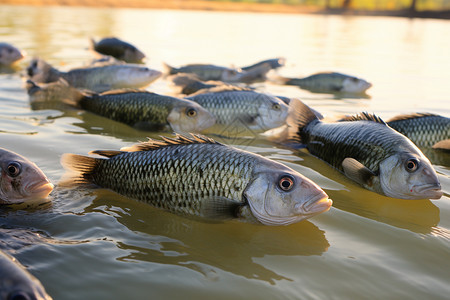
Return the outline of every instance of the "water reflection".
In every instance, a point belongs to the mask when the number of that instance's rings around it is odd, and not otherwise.
[[[132,260],[147,261],[182,266],[199,272],[209,279],[214,279],[216,273],[215,269],[220,269],[246,278],[266,281],[272,284],[279,280],[291,280],[286,277],[255,262],[255,258],[262,258],[268,255],[297,256],[320,255],[328,250],[329,244],[323,231],[309,221],[304,221],[287,227],[275,227],[249,224],[238,221],[232,221],[221,223],[210,223],[182,217],[154,208],[147,204],[123,197],[109,191],[98,190],[94,193],[98,196],[93,203],[85,209],[85,213],[100,211],[113,215],[119,222],[138,235],[132,239],[124,239],[117,244],[119,248],[129,250],[130,254],[119,259],[127,261]]]

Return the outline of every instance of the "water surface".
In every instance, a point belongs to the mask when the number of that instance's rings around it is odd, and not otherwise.
[[[183,218],[104,190],[55,188],[50,203],[26,209],[0,209],[1,248],[15,256],[40,280],[54,299],[331,299],[447,299],[450,292],[450,155],[433,151],[427,152],[439,175],[445,194],[440,200],[403,200],[388,198],[365,190],[305,151],[286,149],[260,139],[224,141],[284,163],[318,183],[334,201],[333,209],[309,220],[285,227],[267,227],[232,221],[214,224]],[[96,149],[117,149],[160,134],[135,130],[125,125],[79,110],[31,110],[21,76],[31,57],[39,56],[63,70],[86,64],[94,57],[88,50],[89,37],[117,36],[132,43],[147,54],[149,67],[161,70],[163,62],[178,66],[190,63],[206,63],[241,66],[281,55],[287,59],[287,65],[279,71],[280,75],[301,77],[321,71],[337,71],[362,77],[374,83],[366,98],[311,93],[297,88],[266,84],[256,85],[260,90],[286,96],[298,97],[327,116],[366,111],[373,112],[386,119],[400,113],[431,112],[450,117],[450,67],[450,27],[448,21],[373,17],[351,17],[153,10],[0,6],[0,40],[11,43],[27,52],[28,57],[14,69],[0,73],[0,146],[20,153],[36,163],[56,184],[64,172],[59,162],[61,154],[68,152],[83,154]],[[165,80],[158,80],[147,89],[160,93],[173,92]]]

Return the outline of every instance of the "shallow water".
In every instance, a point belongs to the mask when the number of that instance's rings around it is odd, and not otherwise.
[[[333,209],[300,223],[284,227],[259,226],[235,221],[213,224],[174,215],[104,190],[55,188],[49,203],[27,208],[3,208],[0,212],[0,248],[12,254],[40,280],[54,299],[212,299],[411,299],[447,299],[450,292],[450,154],[431,151],[427,152],[437,171],[445,194],[440,200],[402,200],[389,198],[364,190],[324,163],[305,152],[281,148],[263,140],[235,140],[225,141],[284,163],[318,183],[334,201]],[[364,111],[374,112],[384,118],[407,112],[431,112],[450,117],[449,89],[450,67],[450,27],[448,21],[373,17],[350,17],[149,10],[0,6],[0,40],[11,43],[27,52],[28,57],[13,70],[2,70],[0,77],[0,139],[2,147],[18,152],[34,161],[56,184],[64,172],[58,160],[66,152],[83,154],[96,149],[117,149],[160,134],[139,131],[90,113],[76,110],[31,110],[20,74],[32,56],[39,56],[63,70],[85,64],[94,57],[88,50],[88,38],[114,35],[132,43],[145,52],[149,58],[147,65],[161,70],[163,61],[176,66],[191,63],[209,63],[241,66],[277,56],[285,56],[288,64],[278,72],[286,76],[305,76],[320,71],[338,71],[365,78],[374,84],[364,98],[310,93],[297,88],[265,84],[257,85],[260,90],[286,96],[296,96],[328,116]],[[172,93],[165,80],[158,80],[147,89],[160,93]]]

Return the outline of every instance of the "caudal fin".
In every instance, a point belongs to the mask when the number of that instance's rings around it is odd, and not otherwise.
[[[164,62],[163,63],[163,72],[166,76],[168,75],[172,75],[177,73],[177,72],[176,68],[173,67]]]
[[[74,154],[67,153],[62,155],[61,160],[61,164],[68,172],[60,183],[59,185],[85,185],[94,184],[93,179],[93,174],[95,173],[100,161],[103,159],[99,158],[96,158]]]
[[[316,115],[308,106],[298,99],[292,98],[289,104],[289,109],[288,116],[286,122],[288,126],[287,141],[293,142],[297,142],[302,143],[302,132],[305,127],[310,123],[314,121],[318,121],[319,119]]]

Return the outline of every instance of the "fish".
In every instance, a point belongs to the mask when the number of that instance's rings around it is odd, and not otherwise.
[[[286,225],[298,222],[330,209],[332,201],[320,187],[296,171],[282,164],[256,154],[219,143],[212,139],[202,135],[177,135],[173,138],[163,136],[161,141],[152,139],[132,146],[123,148],[119,151],[109,150],[98,150],[89,152],[101,157],[96,157],[67,153],[62,156],[61,163],[65,169],[69,171],[69,182],[78,185],[94,184],[130,198],[146,202],[151,205],[180,215],[216,221],[235,219],[267,225]]]
[[[54,82],[43,84],[38,84],[31,80],[27,80],[25,85],[29,98],[30,105],[33,110],[46,109],[62,109],[67,108],[67,103],[76,103],[80,101],[85,96],[82,91],[69,85],[64,79],[60,78],[59,80]]]
[[[0,65],[7,66],[9,66],[20,60],[24,58],[24,53],[17,48],[12,45],[8,43],[2,42],[0,42]]]
[[[187,65],[177,68],[171,66],[167,64],[164,64],[165,73],[168,75],[172,75],[182,73],[195,74],[200,80],[205,81],[213,80],[216,81],[221,81],[231,83],[251,83],[255,82],[260,81],[262,76],[267,73],[270,69],[269,64],[264,64],[256,67],[251,70],[247,71],[243,71],[238,68],[232,68],[220,66],[209,64],[191,64]]]
[[[296,99],[291,101],[291,107],[294,113],[290,114],[287,121],[289,128],[288,140],[304,144],[311,154],[321,159],[367,189],[389,197],[404,199],[439,199],[443,194],[437,174],[427,157],[408,138],[391,128],[380,118],[373,114],[361,113],[354,116],[352,120],[328,123],[320,121],[307,105]]]
[[[322,72],[302,78],[297,78],[277,77],[273,80],[279,83],[287,85],[294,85],[306,90],[319,93],[352,93],[356,94],[363,93],[373,85],[364,79],[336,72]]]
[[[177,73],[179,74],[172,75],[167,78],[171,83],[173,87],[179,89],[178,93],[186,95],[191,95],[200,91],[203,93],[208,90],[220,87],[238,87],[238,85],[225,82],[221,81],[212,81],[214,80],[204,81],[200,80],[198,76],[194,74],[190,73]],[[248,91],[253,89],[247,87]]]
[[[450,118],[430,113],[416,113],[414,114],[405,114],[396,116],[388,120],[387,123],[390,127],[401,133],[407,137],[420,148],[425,147],[430,147],[443,150],[450,150]]]
[[[221,133],[234,130],[237,127],[244,127],[254,132],[261,132],[284,125],[288,114],[289,108],[283,101],[273,96],[251,90],[234,87],[219,87],[216,89],[208,89],[207,92],[193,94],[186,98],[199,104],[215,116],[217,125],[221,126]]]
[[[249,71],[257,67],[260,67],[261,65],[268,64],[271,70],[272,69],[277,69],[285,65],[285,58],[273,58],[275,59],[270,59],[262,61],[259,62],[252,65],[241,67],[241,70],[245,71]]]
[[[143,66],[131,64],[109,65],[94,67],[78,68],[63,72],[56,69],[42,59],[33,59],[27,69],[27,73],[30,80],[39,83],[45,83],[54,82],[62,78],[75,88],[86,89],[96,92],[102,92],[114,89],[127,88],[142,88],[148,85],[157,79],[163,74],[159,71],[155,70]]]
[[[47,197],[53,189],[54,185],[49,180],[37,165],[26,158],[12,151],[0,147],[0,171],[1,175],[0,184],[0,204],[7,204],[22,203],[34,199],[43,199]]]
[[[0,252],[0,299],[9,300],[26,300],[30,299],[41,300],[50,300],[52,299],[47,293],[41,282],[34,276],[27,271],[24,266],[19,263],[15,258],[1,251]]]
[[[91,39],[91,48],[98,53],[110,56],[128,63],[142,63],[146,56],[144,53],[130,43],[123,41],[115,37],[108,37],[104,38],[97,42],[93,39]]]
[[[144,90],[134,90],[124,89],[122,90],[114,90],[98,94],[96,93],[84,94],[80,97],[72,97],[72,105],[76,106],[94,113],[142,130],[159,130],[170,129],[179,133],[200,132],[214,125],[215,123],[215,116],[195,102],[185,99],[162,95]],[[67,99],[66,103],[71,104],[70,99]]]

